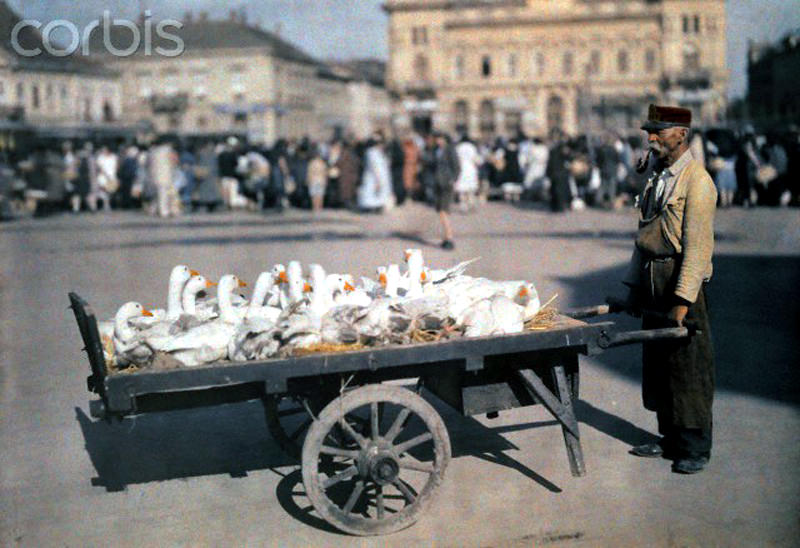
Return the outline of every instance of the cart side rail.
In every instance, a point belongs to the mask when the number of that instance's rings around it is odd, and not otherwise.
[[[87,385],[89,390],[99,395],[105,400],[106,398],[105,381],[108,371],[102,348],[102,344],[97,325],[97,321],[93,311],[87,302],[74,292],[69,292],[69,298],[84,344],[84,349],[87,353],[92,373],[87,379]]]

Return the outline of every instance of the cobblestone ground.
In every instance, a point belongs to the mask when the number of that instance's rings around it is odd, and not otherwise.
[[[450,433],[454,456],[432,509],[413,527],[383,538],[357,539],[331,530],[309,507],[297,468],[267,435],[260,404],[249,403],[151,415],[108,424],[88,418],[87,363],[67,301],[67,291],[77,291],[105,318],[127,299],[163,306],[169,268],[183,262],[214,278],[230,271],[249,281],[276,261],[319,262],[331,271],[370,275],[375,265],[400,261],[404,247],[422,247],[429,262],[443,266],[480,255],[471,272],[485,277],[534,280],[544,301],[554,295],[559,308],[601,303],[608,294],[623,295],[620,279],[630,252],[635,216],[630,212],[582,211],[555,217],[545,211],[492,203],[474,215],[454,215],[457,248],[453,252],[439,251],[436,217],[430,209],[414,204],[379,217],[327,211],[315,218],[294,210],[282,215],[224,214],[161,221],[132,212],[33,219],[0,225],[0,448],[0,545],[59,546],[267,545],[272,546],[521,546],[537,545],[634,546],[730,546],[795,545],[800,535],[799,415],[800,217],[796,209],[725,210],[718,214],[715,277],[709,291],[718,374],[713,458],[707,470],[696,476],[673,475],[665,459],[638,459],[626,454],[631,445],[650,439],[656,419],[640,407],[640,349],[628,346],[582,360],[581,401],[577,404],[588,475],[576,479],[570,475],[561,433],[540,407],[516,409],[494,419],[461,417],[437,402]]]

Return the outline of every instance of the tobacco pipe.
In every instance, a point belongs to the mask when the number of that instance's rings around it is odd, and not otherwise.
[[[636,164],[635,168],[636,172],[640,174],[645,172],[649,164],[650,157],[652,154],[653,150],[652,148],[648,148],[645,154],[641,157],[639,159]]]

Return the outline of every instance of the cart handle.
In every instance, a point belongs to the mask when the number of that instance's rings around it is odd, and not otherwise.
[[[566,315],[575,319],[583,319],[605,315],[611,313],[620,313],[625,312],[634,316],[633,311],[629,309],[626,301],[609,295],[606,299],[606,304],[572,309],[565,312]],[[636,315],[642,315],[663,320],[670,321],[664,313],[646,309],[639,309]],[[701,332],[700,325],[692,320],[684,320],[681,326],[675,325],[675,327],[687,327],[691,334]],[[647,330],[650,331],[658,331],[656,330]]]
[[[670,328],[664,328],[641,330],[613,333],[609,333],[603,329],[597,340],[597,344],[600,348],[604,349],[631,344],[668,339],[678,339],[688,337],[692,335],[694,331],[687,327],[674,327]]]

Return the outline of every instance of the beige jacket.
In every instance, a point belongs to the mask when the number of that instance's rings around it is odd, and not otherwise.
[[[690,302],[695,301],[703,281],[710,280],[712,273],[712,258],[714,243],[713,221],[716,210],[717,192],[712,179],[702,165],[693,159],[691,152],[687,150],[673,165],[667,168],[672,175],[665,181],[665,187],[662,197],[666,202],[659,220],[653,222],[661,222],[663,230],[678,254],[683,256],[675,292],[676,295]],[[626,285],[635,286],[643,285],[642,275],[646,260],[639,251],[635,248],[628,271],[623,281]],[[647,205],[649,195],[655,192],[655,177],[651,177],[641,195],[643,207]]]

